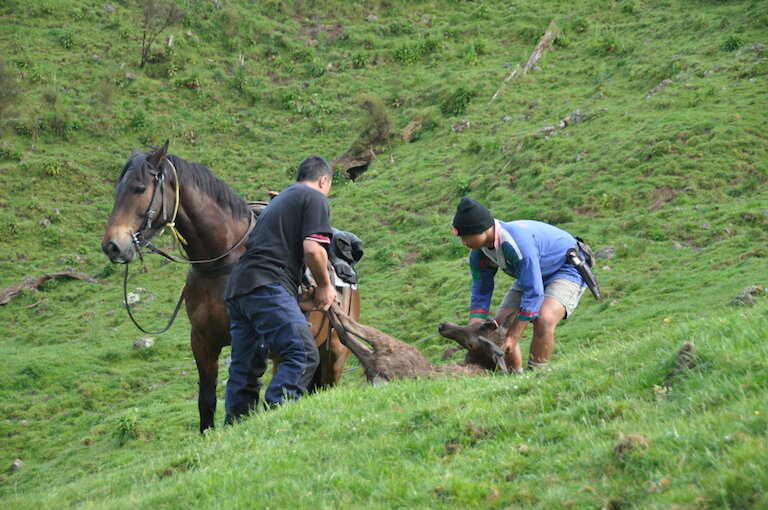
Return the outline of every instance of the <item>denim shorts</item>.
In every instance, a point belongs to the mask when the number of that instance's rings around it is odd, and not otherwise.
[[[568,318],[576,308],[580,299],[587,287],[565,279],[556,279],[544,288],[544,295],[553,298],[559,302],[565,307],[566,313],[565,318]],[[519,310],[523,292],[516,282],[509,289],[504,297],[500,306],[504,308],[515,310]]]

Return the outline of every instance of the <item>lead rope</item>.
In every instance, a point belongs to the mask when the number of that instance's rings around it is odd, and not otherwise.
[[[175,202],[172,220],[165,225],[170,229],[174,236],[182,245],[187,246],[188,243],[175,226],[175,220],[178,214],[180,199],[180,183],[175,165],[173,163],[170,158],[165,158],[171,167],[174,175],[175,183]]]

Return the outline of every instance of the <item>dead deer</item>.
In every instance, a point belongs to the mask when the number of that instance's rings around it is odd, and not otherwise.
[[[493,345],[501,351],[503,360],[503,351],[507,329],[506,325],[501,326],[493,319],[486,320],[462,326],[448,322],[441,322],[438,327],[438,331],[443,337],[454,340],[463,348],[467,350],[463,364],[479,365],[488,370],[492,370],[499,366],[499,361],[495,358],[496,350],[490,351],[487,345]],[[444,360],[451,357],[452,351],[450,355],[444,356]]]
[[[476,354],[477,358],[494,360],[495,364],[458,363],[443,365],[432,365],[418,349],[374,328],[362,325],[348,317],[335,303],[328,312],[329,318],[341,341],[359,360],[368,381],[376,385],[397,378],[429,377],[483,374],[498,367],[504,372],[508,373],[503,350],[484,337],[476,339],[471,348]],[[369,347],[359,340],[365,341]]]

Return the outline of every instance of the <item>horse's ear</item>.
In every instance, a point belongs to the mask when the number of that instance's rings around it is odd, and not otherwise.
[[[160,168],[162,163],[166,157],[169,143],[168,139],[161,148],[157,149],[149,156],[148,161],[152,166],[158,169]]]

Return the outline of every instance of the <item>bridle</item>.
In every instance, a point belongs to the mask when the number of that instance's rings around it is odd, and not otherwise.
[[[131,233],[132,241],[136,248],[139,258],[143,264],[143,258],[141,248],[145,247],[150,251],[174,262],[193,265],[211,263],[221,260],[228,256],[246,241],[256,222],[256,215],[250,211],[249,225],[244,235],[231,247],[222,254],[214,258],[201,260],[192,260],[186,257],[180,258],[169,254],[155,246],[145,237],[145,233],[151,230],[153,222],[157,216],[158,210],[162,210],[162,217],[163,227],[168,227],[182,245],[187,246],[187,242],[175,226],[175,221],[179,210],[180,198],[180,184],[177,171],[170,158],[164,157],[157,171],[152,173],[155,180],[155,184],[150,202],[139,230]],[[160,334],[168,330],[174,322],[184,300],[184,288],[182,288],[181,294],[167,325],[159,331],[153,332],[147,331],[137,323],[131,311],[127,296],[128,268],[129,264],[125,264],[125,269],[123,286],[125,307],[131,320],[138,329],[147,334]],[[167,203],[165,195],[165,174],[163,170],[163,162],[167,162],[173,171],[175,182],[175,200],[173,214],[169,222],[167,212]]]
[[[156,202],[159,195],[163,218],[163,226],[169,228],[176,238],[182,245],[187,246],[187,242],[175,226],[175,221],[178,213],[180,201],[180,184],[177,171],[171,159],[166,157],[164,161],[168,163],[174,174],[174,178],[176,183],[173,216],[167,222],[167,206],[165,198],[165,177],[162,164],[156,173],[153,173],[155,184],[151,201],[138,232],[132,233],[132,239],[140,258],[141,254],[140,248],[145,247],[152,252],[160,255],[174,262],[188,264],[204,264],[219,261],[230,254],[245,242],[255,225],[256,218],[252,211],[249,220],[249,227],[239,241],[222,254],[213,258],[201,260],[194,260],[176,257],[167,253],[153,245],[143,234],[152,228],[152,224],[157,214]]]

